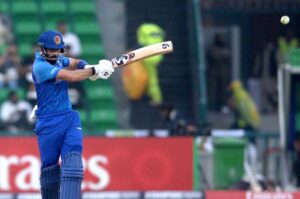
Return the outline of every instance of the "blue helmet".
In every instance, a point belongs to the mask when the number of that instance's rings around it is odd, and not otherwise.
[[[65,49],[65,44],[62,37],[61,33],[57,32],[58,31],[48,30],[50,31],[46,31],[41,34],[38,40],[38,46],[40,46],[42,55],[45,56],[46,59],[50,59],[47,55],[45,48],[46,49],[61,49],[61,53],[63,53],[65,52],[64,47]]]
[[[65,48],[65,44],[62,37],[61,33],[57,32],[58,31],[48,30],[50,31],[46,31],[41,34],[38,40],[38,45],[44,48],[49,49],[63,49]]]

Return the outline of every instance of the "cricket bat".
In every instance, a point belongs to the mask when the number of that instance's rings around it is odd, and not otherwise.
[[[150,45],[125,53],[120,56],[113,58],[111,61],[113,68],[116,68],[124,66],[146,58],[160,54],[164,54],[169,53],[173,51],[173,45],[171,41],[166,41],[164,42],[158,43]],[[94,76],[92,76],[88,78],[91,80],[94,81],[98,78]]]
[[[111,60],[113,67],[115,68],[128,65],[139,60],[143,59],[160,54],[164,54],[169,53],[173,51],[173,45],[171,41],[166,41],[164,42],[163,42],[146,46],[129,52],[121,55],[121,56],[116,57]]]

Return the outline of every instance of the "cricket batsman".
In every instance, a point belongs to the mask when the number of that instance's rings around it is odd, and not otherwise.
[[[79,114],[72,109],[68,94],[68,82],[82,81],[90,77],[94,80],[99,78],[106,79],[114,72],[111,62],[107,60],[100,60],[98,65],[89,65],[86,61],[71,58],[63,56],[65,45],[61,33],[51,30],[42,33],[38,39],[39,50],[35,54],[35,60],[33,66],[32,75],[37,95],[38,107],[35,111],[37,120],[36,121],[35,132],[37,137],[41,159],[41,173],[40,180],[42,199],[79,199],[81,190],[81,182],[83,178],[82,148],[82,129]],[[61,157],[62,162],[59,166],[59,157]]]

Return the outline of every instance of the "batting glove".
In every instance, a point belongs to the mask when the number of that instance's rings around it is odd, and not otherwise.
[[[92,79],[90,80],[94,81],[100,78],[103,79],[108,79],[114,71],[114,69],[112,65],[111,61],[107,60],[100,60],[98,65],[86,65],[85,68],[89,68],[94,67],[95,69],[95,74],[89,78]]]

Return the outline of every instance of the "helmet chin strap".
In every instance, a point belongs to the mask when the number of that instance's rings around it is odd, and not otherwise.
[[[49,55],[44,47],[41,47],[39,50],[40,55],[46,60],[53,64],[55,64],[56,61],[60,54],[65,54],[65,50],[63,49],[61,49],[61,53],[54,57],[50,57],[50,55]]]

